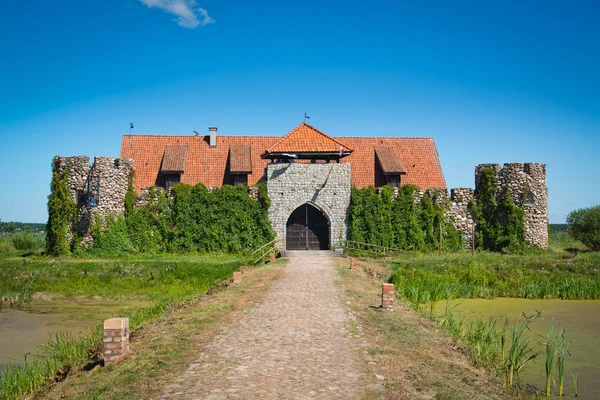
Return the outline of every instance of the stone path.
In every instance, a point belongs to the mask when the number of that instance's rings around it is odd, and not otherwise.
[[[224,328],[201,353],[199,359],[173,384],[167,387],[162,398],[192,399],[354,399],[361,398],[372,380],[367,372],[364,352],[366,344],[355,326],[353,316],[343,303],[341,286],[334,284],[338,274],[333,265],[333,258],[307,256],[290,258],[284,277],[275,285],[265,300],[248,309],[241,318]]]

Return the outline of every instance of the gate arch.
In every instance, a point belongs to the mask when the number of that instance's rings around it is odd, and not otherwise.
[[[325,213],[311,203],[305,203],[294,210],[290,215],[286,224],[286,250],[328,250],[330,246],[330,226],[329,221]]]

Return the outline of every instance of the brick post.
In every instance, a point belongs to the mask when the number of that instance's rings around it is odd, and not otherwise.
[[[242,276],[240,271],[234,271],[233,274],[233,282],[236,283],[240,283],[242,279]]]
[[[394,286],[395,285],[391,284],[384,283],[382,286],[382,303],[381,307],[385,310],[392,310],[394,305],[394,296],[395,298]]]
[[[104,365],[106,366],[118,363],[120,361],[128,354],[129,348],[129,318],[112,318],[104,321]]]
[[[357,270],[358,268],[358,264],[356,259],[355,258],[351,258],[350,269],[353,270]]]
[[[275,253],[270,253],[269,256],[269,262],[271,263],[275,262],[276,256],[275,258]]]

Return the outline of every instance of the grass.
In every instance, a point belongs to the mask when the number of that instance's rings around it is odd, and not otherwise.
[[[56,259],[41,257],[35,257],[24,262],[22,259],[8,258],[0,260],[0,293],[22,293],[27,287],[27,291],[50,293],[55,297],[64,298],[73,298],[79,296],[98,296],[106,298],[141,297],[157,300],[167,298],[180,299],[206,292],[213,285],[220,282],[242,264],[243,260],[230,256],[216,256],[211,256],[130,260],[124,259],[114,260]]]
[[[77,298],[100,298],[117,300],[141,299],[150,301],[152,305],[132,310],[123,316],[130,318],[130,325],[133,330],[168,313],[180,304],[194,300],[226,279],[230,278],[233,271],[239,268],[243,261],[230,256],[215,256],[150,259],[142,260],[105,260],[55,259],[36,257],[24,263],[21,259],[5,258],[0,260],[0,293],[3,298],[16,299],[19,306],[23,299],[30,301],[34,292],[49,294],[53,301]],[[76,337],[58,334],[42,346],[42,357],[27,359],[23,366],[10,366],[0,374],[0,399],[11,399],[39,391],[58,379],[64,371],[98,356],[96,345],[102,339],[102,328],[99,324],[92,332]]]
[[[245,270],[242,283],[200,298],[172,307],[171,311],[154,320],[151,324],[145,324],[131,332],[130,355],[126,361],[114,366],[87,371],[80,366],[74,368],[63,382],[40,394],[37,398],[52,399],[89,399],[110,398],[127,399],[158,398],[167,384],[175,382],[192,362],[196,362],[200,351],[225,324],[233,323],[249,305],[261,300],[267,293],[272,283],[281,277],[284,262],[278,261],[264,267]]]
[[[512,255],[489,253],[477,253],[473,256],[463,253],[448,254],[441,257],[430,255],[408,255],[390,260],[386,263],[393,271],[392,281],[403,299],[416,306],[428,301],[438,301],[450,294],[451,298],[491,298],[498,297],[576,299],[600,299],[600,253],[582,253],[577,255],[546,251],[538,254]]]

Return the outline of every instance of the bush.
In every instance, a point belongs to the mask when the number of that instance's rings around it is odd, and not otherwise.
[[[443,251],[454,251],[462,249],[464,244],[462,234],[455,228],[454,224],[445,220],[444,215],[444,204],[440,204],[436,198],[430,196],[427,191],[420,202],[415,203],[414,193],[417,188],[412,185],[406,185],[399,188],[397,196],[393,196],[393,187],[385,186],[380,190],[372,188],[352,188],[348,227],[348,236],[351,241],[401,249],[405,250],[430,251],[438,248],[441,226],[443,239]]]
[[[6,254],[11,253],[15,251],[15,248],[12,242],[13,241],[6,238],[0,238],[0,254]]]
[[[568,231],[572,236],[575,239],[580,241],[594,251],[600,251],[600,205],[598,205],[593,207],[580,209],[572,211],[567,217]]]
[[[18,232],[12,235],[12,242],[14,246],[17,250],[33,250],[37,249],[39,245],[38,241],[34,235],[28,232]]]

